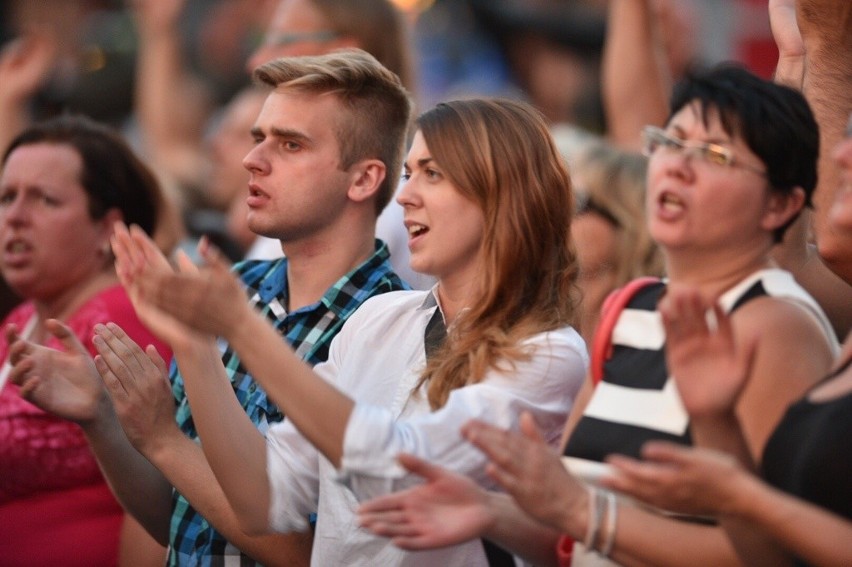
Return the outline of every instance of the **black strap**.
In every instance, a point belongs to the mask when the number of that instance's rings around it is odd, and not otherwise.
[[[440,308],[436,308],[432,316],[426,326],[424,333],[424,349],[428,360],[444,342],[447,336],[447,331]],[[515,567],[515,562],[510,554],[495,544],[483,538],[481,541],[490,567]]]
[[[447,334],[446,328],[441,311],[436,307],[433,315],[427,324],[424,334],[424,348],[427,361],[445,341]]]
[[[489,540],[483,538],[481,540],[488,562],[489,567],[516,567],[516,564],[511,554]]]

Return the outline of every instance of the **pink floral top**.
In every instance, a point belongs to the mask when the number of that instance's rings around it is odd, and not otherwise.
[[[112,496],[80,427],[73,423],[47,414],[21,397],[17,386],[7,382],[0,391],[0,520],[0,557],[12,564],[43,565],[113,565],[117,563],[118,541],[122,510]],[[171,355],[170,350],[140,323],[122,286],[113,286],[93,297],[66,321],[75,334],[94,356],[96,352],[91,340],[95,324],[112,321],[122,327],[128,335],[142,346],[153,344],[167,361]],[[33,302],[25,302],[14,310],[3,323],[3,328],[12,323],[22,330],[35,314]],[[8,346],[4,336],[0,336],[0,360],[6,361]],[[46,345],[61,350],[59,342],[52,337]]]

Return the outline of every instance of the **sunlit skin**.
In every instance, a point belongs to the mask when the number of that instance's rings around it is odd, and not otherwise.
[[[315,241],[323,239],[323,234],[331,234],[339,219],[341,209],[346,205],[350,175],[340,169],[339,147],[335,132],[334,118],[339,115],[341,102],[333,96],[274,91],[267,98],[252,130],[255,146],[243,159],[243,164],[250,174],[246,203],[248,207],[248,226],[255,233],[285,241],[293,245],[308,237]]]
[[[704,261],[715,256],[736,257],[739,250],[745,259],[771,246],[766,232],[774,218],[768,215],[771,198],[766,178],[749,169],[719,165],[677,152],[659,150],[649,160],[646,205],[649,231],[654,239],[665,248],[669,257],[687,256]],[[712,142],[731,149],[737,162],[761,170],[766,168],[741,139],[732,139],[723,129],[715,112],[711,111],[707,128],[702,122],[698,105],[694,103],[686,106],[671,118],[666,128],[668,134],[690,142]]]
[[[441,282],[441,293],[454,289],[468,288],[479,276],[479,253],[484,227],[484,216],[479,206],[459,192],[445,176],[441,167],[432,156],[421,133],[417,131],[404,166],[405,182],[396,200],[404,209],[404,222],[409,234],[410,264],[415,271],[436,276]]]
[[[38,143],[18,147],[10,154],[0,177],[0,268],[5,279],[16,292],[25,297],[46,304],[55,304],[59,309],[81,293],[94,275],[108,272],[108,244],[113,222],[119,218],[112,214],[96,222],[88,215],[89,199],[79,180],[82,164],[79,154],[68,145]]]

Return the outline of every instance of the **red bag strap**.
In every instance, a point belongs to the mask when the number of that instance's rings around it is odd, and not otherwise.
[[[611,292],[604,301],[601,310],[601,316],[593,336],[591,355],[591,368],[593,381],[596,386],[603,379],[604,364],[612,353],[612,333],[622,311],[636,294],[643,288],[661,281],[658,277],[640,277],[629,282],[622,287]]]

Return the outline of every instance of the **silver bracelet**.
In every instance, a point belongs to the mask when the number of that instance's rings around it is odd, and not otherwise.
[[[610,491],[606,491],[607,513],[605,528],[602,535],[604,540],[599,553],[604,557],[609,557],[614,547],[618,508],[616,495]]]
[[[598,506],[599,497],[600,491],[591,485],[586,488],[588,494],[589,508],[589,514],[587,528],[585,538],[583,542],[585,548],[591,550],[598,536],[602,521],[603,509]]]

